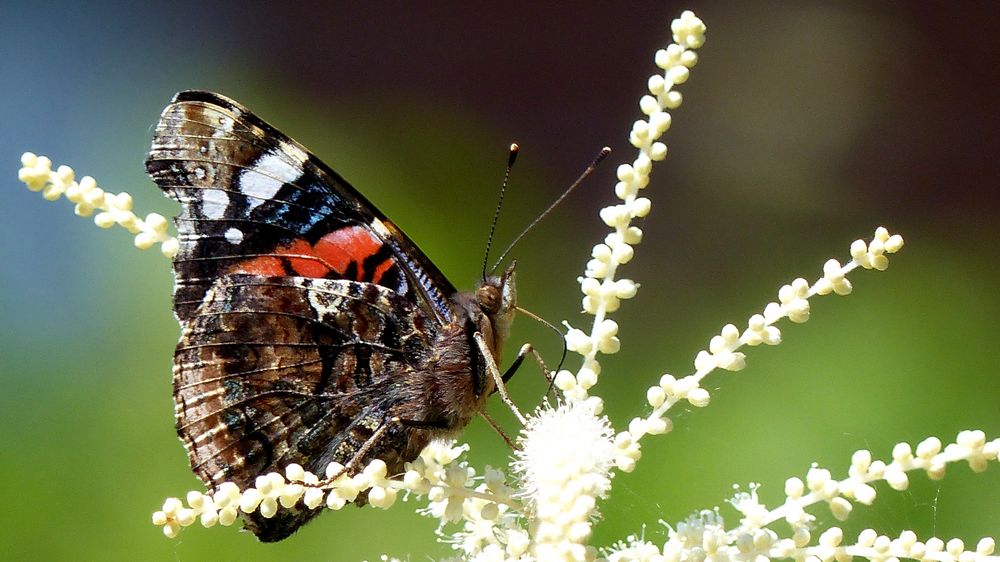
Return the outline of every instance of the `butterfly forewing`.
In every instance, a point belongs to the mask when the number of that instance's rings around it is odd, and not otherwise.
[[[419,249],[354,188],[295,141],[282,134],[236,102],[215,93],[190,91],[179,93],[161,116],[146,165],[150,175],[168,195],[183,204],[176,221],[182,248],[174,261],[178,279],[175,310],[181,320],[188,318],[198,306],[214,279],[240,266],[251,271],[376,282],[405,295],[443,322],[455,319],[448,299],[456,290]]]

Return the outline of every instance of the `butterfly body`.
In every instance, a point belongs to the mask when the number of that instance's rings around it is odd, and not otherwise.
[[[385,461],[391,474],[398,474],[432,439],[453,435],[470,421],[496,387],[488,369],[496,364],[511,323],[516,302],[513,267],[500,276],[485,278],[475,292],[458,292],[423,253],[397,227],[343,179],[299,145],[232,100],[215,93],[194,91],[178,93],[159,119],[147,164],[148,173],[168,196],[182,203],[176,222],[181,249],[175,259],[175,313],[183,329],[174,360],[174,392],[177,429],[196,475],[211,488],[230,481],[246,489],[257,476],[296,463],[321,477],[330,461],[358,470],[375,458]],[[264,541],[282,540],[319,512],[299,505],[267,520],[258,514],[245,515],[246,527]]]

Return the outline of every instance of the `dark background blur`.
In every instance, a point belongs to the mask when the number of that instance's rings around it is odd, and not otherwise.
[[[386,512],[366,508],[326,514],[284,544],[262,545],[233,529],[188,529],[176,540],[165,540],[148,519],[164,498],[197,487],[173,428],[169,365],[178,330],[170,312],[170,264],[154,251],[137,252],[123,229],[101,232],[63,201],[48,203],[15,180],[21,151],[35,151],[97,178],[101,186],[134,194],[138,211],[176,212],[144,174],[142,163],[157,116],[177,89],[214,89],[243,102],[332,165],[400,224],[460,288],[475,281],[509,141],[523,146],[497,237],[506,243],[573,179],[603,144],[616,149],[607,165],[518,248],[521,304],[548,319],[583,326],[576,277],[604,231],[595,212],[611,202],[616,164],[635,157],[626,141],[656,50],[667,42],[669,20],[691,7],[709,25],[708,39],[665,140],[671,152],[644,193],[654,204],[636,260],[622,270],[643,288],[619,313],[623,352],[607,359],[599,393],[619,428],[645,410],[644,390],[664,372],[688,374],[694,354],[728,321],[740,325],[797,275],[815,279],[826,258],[846,259],[849,243],[884,224],[908,242],[886,273],[858,271],[853,296],[814,299],[812,320],[803,326],[782,323],[785,342],[776,348],[749,350],[746,371],[711,375],[712,406],[679,415],[674,433],[645,441],[645,456],[634,474],[619,475],[593,543],[606,545],[640,530],[658,541],[667,522],[725,502],[733,483],[761,482],[767,502],[780,501],[783,481],[818,461],[843,478],[852,450],[866,448],[887,459],[894,443],[978,427],[1000,437],[998,246],[998,9],[990,2],[657,2],[537,6],[532,3],[385,5],[366,11],[336,3],[282,7],[277,3],[6,3],[0,6],[0,179],[0,302],[5,328],[0,343],[0,551],[12,559],[376,559],[381,554],[441,557],[449,550],[433,541],[433,521],[414,515],[411,502]],[[883,485],[874,507],[859,506],[845,527],[851,534],[869,525],[889,535],[910,527],[922,537],[1000,535],[1000,469],[974,476],[966,466],[953,466],[942,483],[915,474],[909,492],[892,492]],[[466,431],[475,463],[502,465],[510,452],[478,419]],[[511,342],[534,341],[553,362],[561,346],[551,333],[522,318]],[[545,385],[531,366],[514,378],[512,392],[526,409],[538,402]],[[509,429],[515,426],[499,404],[492,405]],[[822,528],[836,523],[820,508]]]

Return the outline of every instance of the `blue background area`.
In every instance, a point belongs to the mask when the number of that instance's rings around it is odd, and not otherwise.
[[[275,3],[3,3],[0,14],[0,185],[5,197],[0,209],[0,440],[0,551],[12,559],[375,559],[382,554],[442,557],[449,550],[433,540],[433,523],[402,504],[388,512],[351,508],[324,515],[289,541],[265,546],[233,529],[192,529],[169,541],[148,520],[164,499],[197,485],[173,429],[169,365],[178,330],[170,312],[170,264],[155,252],[137,252],[124,230],[100,231],[63,201],[49,203],[16,182],[20,153],[30,149],[93,176],[108,190],[132,192],[139,212],[176,212],[144,174],[142,163],[157,115],[176,90],[203,87],[234,97],[313,150],[392,216],[460,288],[475,281],[509,141],[523,146],[497,237],[505,243],[568,184],[603,144],[616,149],[607,165],[517,249],[521,304],[548,319],[584,325],[575,278],[604,231],[595,212],[610,203],[616,165],[634,156],[625,138],[670,19],[690,7],[709,24],[709,38],[666,139],[671,152],[645,193],[654,203],[635,261],[623,270],[643,287],[619,314],[623,352],[606,360],[599,393],[618,428],[644,410],[644,390],[664,372],[686,375],[696,352],[728,321],[741,325],[793,277],[815,277],[828,257],[846,258],[849,243],[883,223],[908,242],[886,273],[857,272],[852,297],[817,299],[807,325],[781,324],[786,342],[774,349],[750,349],[745,372],[711,376],[712,406],[679,414],[673,434],[648,440],[637,472],[617,477],[593,544],[609,544],[648,525],[647,537],[663,536],[657,520],[678,521],[694,510],[724,503],[733,483],[762,482],[764,499],[778,502],[785,477],[803,474],[813,460],[843,476],[852,451],[867,447],[885,459],[894,443],[978,427],[1000,437],[998,221],[998,16],[986,3],[674,3],[545,7],[506,2],[500,8],[389,4],[368,12],[333,3],[285,7]],[[958,465],[938,484],[916,474],[911,490],[898,494],[883,487],[875,507],[860,507],[845,526],[850,534],[869,525],[890,535],[911,527],[922,537],[1000,535],[1000,469],[978,475]],[[509,451],[478,419],[466,431],[476,465],[504,463]],[[509,348],[530,340],[555,359],[561,346],[551,333],[521,318]],[[531,366],[513,380],[512,393],[525,409],[537,403],[546,386]],[[498,403],[491,409],[509,429],[516,426]],[[835,524],[821,508],[820,525]]]

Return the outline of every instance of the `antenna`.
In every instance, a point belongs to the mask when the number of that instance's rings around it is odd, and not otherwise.
[[[509,155],[504,177],[500,191],[499,197],[490,229],[485,250],[482,269],[482,280],[486,281],[486,276],[488,260],[493,238],[498,221],[504,198],[505,193],[510,177],[511,171],[519,150],[519,146],[515,143],[512,143],[509,148]]]
[[[571,193],[585,178],[589,176],[604,159],[610,154],[611,150],[609,147],[603,147],[599,153],[575,181],[544,211],[535,219],[508,245],[490,271],[495,271],[497,267],[501,264],[506,256],[521,239]],[[484,269],[484,278],[485,276],[485,267]]]
[[[563,347],[560,360],[553,373],[557,372],[561,369],[567,355],[568,347],[566,343],[565,336],[555,325],[534,313],[526,309],[516,305],[517,312],[526,316],[536,321],[550,329],[559,337]],[[550,387],[554,384],[554,379],[550,380],[549,379]]]

